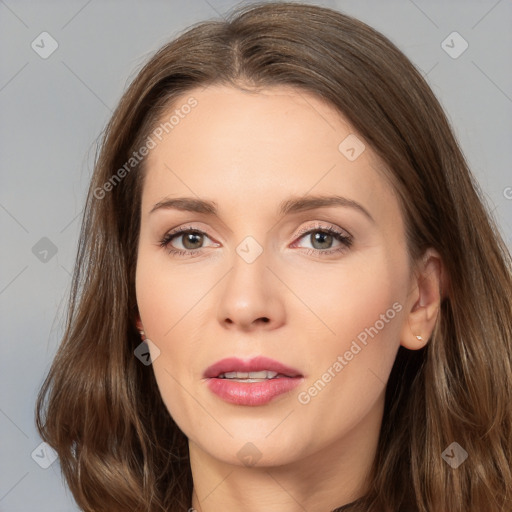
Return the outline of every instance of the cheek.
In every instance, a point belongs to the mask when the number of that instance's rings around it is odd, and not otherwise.
[[[163,257],[141,248],[136,273],[136,296],[139,311],[146,335],[158,348],[159,353],[156,358],[152,356],[152,367],[162,399],[173,419],[184,432],[188,434],[192,418],[197,427],[202,421],[202,415],[198,414],[197,405],[190,398],[189,393],[198,377],[197,355],[201,353],[200,343],[204,336],[204,326],[200,325],[202,301],[215,283],[212,274],[199,276],[196,270],[191,278],[185,267],[171,266]]]
[[[366,338],[381,336],[388,338],[391,333],[396,331],[395,327],[400,323],[400,318],[396,316],[396,309],[402,309],[396,305],[393,309],[393,304],[400,300],[402,295],[401,291],[400,278],[388,265],[377,260],[371,267],[360,267],[352,269],[346,277],[343,296],[341,300],[341,308],[338,323],[338,328],[343,330],[343,338],[357,339],[364,344]]]
[[[184,324],[190,323],[190,315],[197,315],[200,309],[200,303],[211,287],[212,276],[205,273],[201,275],[195,270],[191,273],[186,266],[171,265],[163,252],[156,254],[142,248],[139,254],[136,275],[136,296],[139,311],[148,337],[166,343],[173,338],[176,331]]]
[[[404,309],[400,303],[406,288],[406,266],[404,257],[400,254],[389,255],[382,246],[365,252],[364,257],[360,255],[349,257],[338,266],[318,270],[307,277],[295,276],[291,286],[298,296],[304,299],[308,307],[296,312],[298,323],[303,323],[306,330],[313,324],[316,328],[317,336],[321,333],[324,347],[330,346],[329,356],[342,350],[347,350],[352,340],[359,338],[364,344],[365,338],[373,339],[369,332],[375,336],[380,335],[387,338],[396,338],[399,332],[402,320],[398,310]]]
[[[152,341],[160,351],[152,366],[158,381],[164,373],[166,383],[174,380],[169,376],[175,376],[180,382],[184,378],[188,379],[196,365],[194,359],[198,352],[201,335],[198,319],[200,315],[201,303],[210,287],[207,282],[195,275],[192,280],[183,269],[178,272],[164,263],[159,263],[158,258],[145,259],[143,253],[137,268],[136,285],[138,309],[144,326],[146,337]]]
[[[390,255],[377,248],[366,253],[366,258],[347,260],[347,266],[325,275],[316,274],[315,287],[312,280],[305,281],[300,293],[309,299],[308,305],[322,321],[314,320],[321,335],[316,337],[322,344],[316,344],[311,354],[308,379],[298,398],[301,404],[311,404],[311,413],[315,408],[319,413],[326,408],[343,417],[348,409],[353,412],[352,418],[359,418],[368,412],[383,391],[393,365],[399,345],[400,333],[404,319],[403,297],[407,279],[405,257],[401,254]],[[302,321],[305,329],[311,320],[309,316]]]

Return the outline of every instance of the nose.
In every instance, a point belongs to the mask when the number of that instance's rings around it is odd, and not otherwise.
[[[285,320],[284,296],[285,287],[268,265],[270,259],[264,250],[253,262],[249,263],[237,254],[235,254],[232,267],[226,277],[218,297],[218,320],[225,329],[239,329],[245,331],[251,331],[255,329],[271,330],[277,328],[283,324]]]

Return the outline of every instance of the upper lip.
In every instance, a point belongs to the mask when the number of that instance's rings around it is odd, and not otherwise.
[[[301,377],[302,375],[299,371],[291,367],[285,365],[275,360],[263,356],[259,356],[248,360],[244,360],[234,357],[226,358],[219,361],[208,367],[203,374],[205,378],[215,378],[224,373],[231,372],[255,372],[267,370],[273,371],[288,377]]]

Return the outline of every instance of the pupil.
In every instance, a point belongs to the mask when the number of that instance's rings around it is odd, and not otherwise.
[[[198,248],[193,245],[195,244],[200,244],[202,240],[202,235],[198,233],[190,233],[183,236],[183,244],[186,249],[195,249]],[[193,241],[196,236],[200,240],[197,240]],[[193,244],[191,245],[193,246],[189,246],[189,243]]]
[[[312,239],[312,243],[313,247],[321,249],[325,249],[329,247],[331,245],[333,236],[327,233],[317,232],[316,233],[311,235]],[[320,244],[325,243],[327,238],[327,247],[323,246],[319,247],[315,247],[315,243],[319,241]],[[323,238],[324,240],[321,239]]]

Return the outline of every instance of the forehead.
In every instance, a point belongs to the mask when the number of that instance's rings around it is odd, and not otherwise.
[[[324,157],[328,158],[337,153],[340,136],[351,134],[351,127],[333,107],[311,93],[286,86],[276,86],[255,91],[248,91],[221,85],[211,85],[204,89],[195,89],[176,99],[158,124],[165,127],[165,121],[173,117],[173,127],[168,126],[163,138],[167,143],[167,149],[177,149],[191,157],[198,152],[194,149],[199,147],[211,155],[228,158],[232,161],[238,156],[245,159],[250,155],[258,156],[258,160],[265,158],[269,163],[271,156],[285,156],[290,161],[303,158],[308,149],[315,150],[309,156],[316,161]],[[157,148],[150,154],[150,160],[161,155]],[[186,108],[191,99],[196,102],[194,108]],[[264,155],[259,152],[262,146],[267,150]],[[222,152],[230,148],[229,156]],[[244,160],[244,167],[248,166],[250,162]],[[172,116],[173,112],[179,115]]]
[[[363,139],[355,133],[349,122],[335,108],[312,93],[286,86],[278,86],[251,92],[224,85],[212,85],[203,89],[194,89],[177,98],[159,122],[158,126],[166,128],[156,146],[148,155],[144,197],[156,201],[164,196],[193,195],[207,197],[242,207],[256,200],[260,209],[267,204],[271,207],[277,198],[314,193],[338,193],[369,204],[386,199],[390,201],[395,200],[392,188],[377,167],[382,165]],[[193,108],[184,107],[193,104]]]

